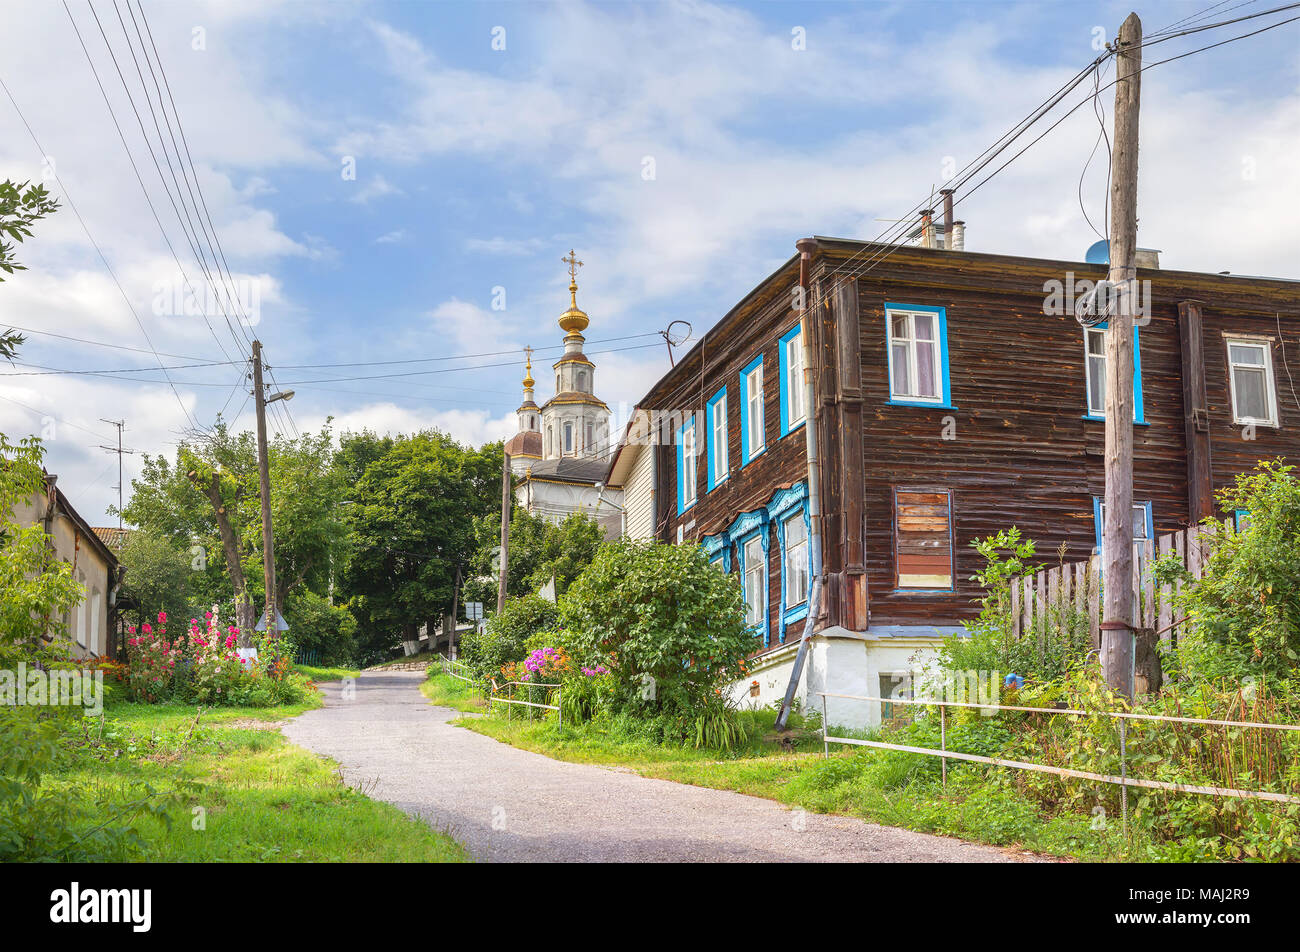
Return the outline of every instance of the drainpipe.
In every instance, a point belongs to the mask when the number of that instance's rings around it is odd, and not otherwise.
[[[805,427],[808,491],[807,502],[810,526],[811,570],[809,607],[790,679],[775,725],[778,731],[786,730],[793,699],[798,687],[820,610],[823,582],[822,524],[820,497],[820,465],[817,440],[816,381],[816,355],[813,336],[808,317],[808,272],[813,251],[816,247],[816,239],[806,238],[798,241],[796,246],[800,253],[800,287],[803,291],[801,317],[804,387],[804,404],[807,417]]]

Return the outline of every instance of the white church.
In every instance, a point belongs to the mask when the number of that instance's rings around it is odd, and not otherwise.
[[[555,363],[555,393],[539,408],[535,401],[530,348],[523,383],[524,400],[518,409],[519,431],[504,445],[518,480],[516,500],[530,512],[558,522],[575,512],[584,512],[600,522],[608,539],[620,535],[623,517],[623,494],[620,487],[606,485],[611,447],[611,409],[595,395],[595,365],[583,354],[584,331],[589,325],[589,316],[576,305],[576,273],[581,264],[572,250],[564,260],[569,266],[571,306],[557,320],[564,333],[562,354]]]

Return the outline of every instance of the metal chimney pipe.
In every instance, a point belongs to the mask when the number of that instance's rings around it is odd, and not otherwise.
[[[964,251],[965,245],[965,223],[962,221],[954,221],[952,225],[953,229],[952,233],[951,250],[960,251]]]
[[[943,197],[944,227],[944,246],[949,250],[954,250],[953,237],[953,216],[954,212],[953,201],[954,190],[950,188],[940,189],[940,193]]]

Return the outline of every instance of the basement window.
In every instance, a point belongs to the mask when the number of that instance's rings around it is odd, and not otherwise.
[[[953,590],[952,551],[951,492],[944,490],[899,490],[895,491],[896,560],[898,589],[915,590]]]
[[[1242,425],[1278,426],[1278,421],[1270,342],[1265,340],[1228,338],[1226,342],[1228,353],[1229,379],[1232,402],[1234,423]]]

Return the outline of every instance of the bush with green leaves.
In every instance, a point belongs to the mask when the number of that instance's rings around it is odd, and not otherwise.
[[[559,618],[559,612],[555,604],[535,594],[506,599],[504,607],[489,618],[482,632],[471,632],[463,636],[460,646],[459,659],[469,666],[477,677],[485,681],[492,678],[501,679],[503,666],[522,661],[527,653],[527,642],[536,634],[554,628]]]
[[[1293,467],[1278,460],[1261,462],[1253,472],[1237,476],[1234,484],[1217,492],[1224,511],[1246,510],[1250,516],[1240,532],[1212,520],[1202,528],[1208,534],[1211,553],[1198,583],[1184,586],[1177,597],[1176,611],[1190,620],[1168,667],[1180,680],[1196,682],[1222,677],[1238,680],[1248,676],[1295,677],[1300,671],[1300,484]]]
[[[664,719],[665,737],[703,746],[726,746],[737,723],[730,715],[727,688],[741,673],[741,664],[759,645],[746,623],[743,599],[735,580],[713,568],[699,546],[621,540],[606,545],[560,601],[564,646],[580,669],[607,668],[612,682],[610,702],[614,713]]]
[[[974,540],[971,544],[985,560],[985,565],[971,578],[984,588],[979,616],[966,624],[968,636],[948,638],[938,653],[937,666],[943,671],[984,671],[1017,674],[1040,681],[1055,679],[1084,663],[1091,647],[1086,615],[1069,605],[1055,606],[1049,610],[1042,632],[1017,638],[1013,636],[1011,591],[1015,582],[1040,570],[1041,566],[1033,561],[1036,549],[1034,541],[1023,538],[1019,529],[1014,526],[983,539]]]
[[[304,587],[300,586],[288,596],[285,608],[286,620],[290,627],[293,642],[301,652],[315,652],[316,663],[324,666],[349,664],[357,660],[360,647],[358,639],[358,622],[346,605],[336,604]]]

